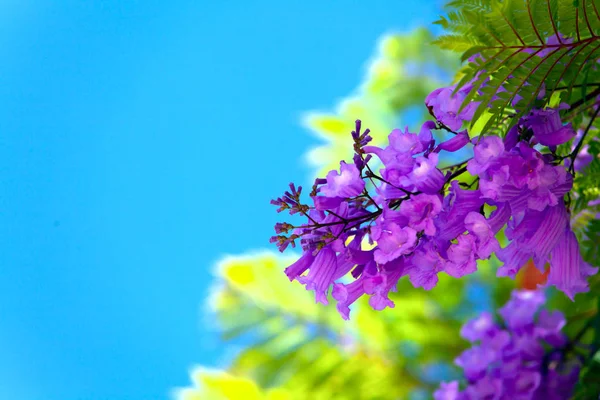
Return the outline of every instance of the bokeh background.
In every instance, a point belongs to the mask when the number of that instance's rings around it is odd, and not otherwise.
[[[266,248],[277,216],[269,203],[291,180],[307,183],[315,171],[303,156],[322,141],[301,124],[304,110],[333,110],[342,97],[352,95],[367,72],[367,61],[376,54],[378,41],[385,33],[410,31],[435,20],[441,9],[439,1],[173,1],[7,1],[0,3],[0,249],[0,398],[25,400],[114,399],[155,399],[171,397],[172,388],[189,385],[189,369],[195,364],[225,368],[245,342],[223,342],[205,300],[209,295],[215,263],[224,255]]]

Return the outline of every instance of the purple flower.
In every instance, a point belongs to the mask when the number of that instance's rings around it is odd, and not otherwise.
[[[511,393],[516,397],[518,396],[522,398],[531,398],[537,388],[540,386],[542,378],[541,373],[536,371],[523,371],[510,379],[506,379],[505,382],[506,387],[505,390]]]
[[[434,121],[427,121],[422,124],[418,137],[426,150],[431,149],[435,142],[432,135],[431,130],[436,128],[436,125]]]
[[[357,300],[363,295],[366,294],[364,283],[365,279],[376,274],[378,269],[373,261],[364,267],[364,271],[358,279],[348,284],[336,283],[333,285],[332,296],[337,302],[336,308],[345,320],[349,320],[349,316],[350,310],[349,306]]]
[[[504,147],[507,151],[510,150],[516,146],[519,141],[519,126],[515,125],[508,131],[503,141]]]
[[[514,331],[519,331],[533,324],[534,320],[534,316],[542,305],[545,303],[545,295],[540,291],[514,291],[511,296],[510,300],[498,311],[503,318],[509,328]]]
[[[551,252],[560,240],[568,223],[568,217],[564,205],[552,206],[541,212],[531,210],[525,213],[518,224],[513,219],[506,232],[506,236],[512,241],[507,247],[498,251],[496,256],[505,263],[498,271],[498,276],[509,276],[514,277],[520,268],[533,256],[535,265],[544,265],[550,256]]]
[[[443,173],[436,167],[438,162],[438,156],[436,153],[432,153],[427,156],[428,157],[422,156],[417,157],[414,162],[414,166],[408,177],[417,189],[428,194],[433,194],[439,192],[445,183],[445,179]]]
[[[496,136],[486,136],[482,138],[479,138],[474,148],[474,158],[468,162],[467,169],[472,175],[477,175],[487,170],[490,165],[499,157],[503,154],[505,150],[503,140]]]
[[[408,154],[402,154],[394,153],[394,157],[384,162],[385,168],[381,169],[381,175],[386,181],[396,186],[412,187],[412,183],[408,180],[407,175],[414,169],[414,159]]]
[[[465,222],[465,218],[470,212],[479,210],[484,203],[480,190],[470,190],[462,189],[457,181],[451,181],[449,194],[445,197],[442,210],[438,216],[434,221],[437,228],[437,237],[441,240],[451,240],[455,238],[466,231]]]
[[[561,312],[556,310],[552,312],[544,309],[540,313],[538,317],[538,322],[535,328],[535,335],[541,338],[552,346],[559,347],[563,346],[566,343],[565,336],[560,332],[567,322],[564,316]]]
[[[549,45],[557,45],[561,43],[568,44],[572,43],[574,41],[570,38],[565,38],[562,34],[558,33],[550,36],[546,39],[546,44]],[[546,48],[536,54],[541,58],[544,58],[552,52],[556,50],[556,48],[553,48],[549,47],[551,48]]]
[[[430,93],[425,99],[425,103],[437,120],[452,130],[458,130],[462,125],[463,121],[470,121],[473,117],[475,111],[479,103],[472,102],[467,105],[459,112],[461,106],[470,90],[470,87],[462,87],[457,93],[453,94],[455,86],[450,87],[437,89]]]
[[[389,134],[388,138],[390,146],[393,150],[399,153],[408,153],[412,155],[423,152],[425,148],[419,137],[415,134],[408,131],[408,126],[403,133],[400,129],[395,129]]]
[[[376,310],[384,310],[386,307],[393,308],[395,305],[393,301],[389,299],[389,291],[396,291],[396,286],[398,281],[405,271],[405,261],[401,258],[388,263],[381,267],[377,275],[366,278],[364,285],[366,293],[371,295],[369,301],[369,305]]]
[[[476,271],[478,261],[496,255],[503,263],[496,275],[513,277],[530,260],[541,268],[550,263],[548,282],[571,296],[588,289],[586,279],[597,271],[582,260],[576,238],[570,227],[570,218],[564,198],[572,190],[573,178],[552,147],[548,153],[540,145],[556,146],[569,140],[574,134],[570,125],[562,125],[558,109],[535,110],[514,124],[504,139],[494,135],[481,136],[473,140],[473,158],[449,169],[445,175],[438,167],[439,151],[455,152],[469,143],[468,131],[455,132],[455,137],[436,146],[432,133],[433,129],[457,129],[472,117],[477,104],[472,102],[458,112],[472,86],[467,85],[452,95],[453,87],[437,89],[426,98],[426,105],[439,122],[426,121],[417,134],[395,128],[388,136],[388,145],[382,148],[368,145],[370,138],[368,129],[361,133],[359,120],[353,133],[354,163],[340,162],[340,171],[330,171],[325,178],[316,179],[311,192],[312,203],[304,204],[300,198],[302,188],[290,184],[290,190],[272,202],[278,209],[307,218],[305,224],[276,223],[276,234],[271,239],[282,251],[299,241],[303,251],[302,257],[286,269],[286,275],[305,284],[308,290],[314,290],[317,302],[326,303],[329,288],[333,285],[339,311],[345,319],[349,316],[349,306],[361,296],[367,295],[372,308],[381,309],[394,306],[388,295],[402,276],[407,275],[413,286],[431,290],[437,283],[439,271],[458,278]],[[510,363],[517,363],[524,357],[537,357],[539,346],[528,343],[538,338],[524,337],[511,341]],[[485,346],[497,352],[507,343],[507,334],[496,331],[485,339]],[[512,392],[533,390],[536,376],[523,374],[524,379],[511,381]],[[543,323],[548,342],[559,343],[549,319]],[[505,225],[508,244],[501,249],[496,235]],[[456,178],[466,170],[477,177],[468,184]],[[377,172],[369,162],[375,153],[382,164]],[[362,250],[363,239],[376,246],[367,251]],[[486,218],[485,205],[497,208]],[[497,382],[493,379],[481,387],[492,387]],[[526,354],[519,346],[529,346],[531,352]]]
[[[434,222],[434,218],[438,215],[442,208],[440,197],[436,195],[423,194],[413,196],[407,200],[402,202],[400,206],[400,211],[408,220],[408,225],[417,231],[423,231],[425,235],[432,236],[436,234],[436,228]]]
[[[505,203],[502,203],[496,206],[498,207],[490,214],[489,220],[488,218],[488,223],[492,231],[495,233],[499,232],[502,227],[508,222],[511,216],[511,210],[509,205]]]
[[[559,113],[561,109],[568,108],[565,104],[556,109],[533,110],[530,115],[530,116],[525,119],[524,125],[532,130],[534,135],[538,142],[546,146],[556,146],[567,142],[576,136],[575,132],[571,124],[563,125],[561,121]]]
[[[303,273],[311,266],[314,261],[315,257],[313,255],[311,251],[305,251],[301,257],[295,262],[285,269],[285,273],[288,277],[290,281],[294,280]]]
[[[492,253],[500,250],[500,246],[495,236],[496,231],[493,231],[490,225],[483,215],[475,212],[470,212],[465,218],[465,226],[469,232],[475,236],[477,240],[476,252],[478,257],[482,259],[486,259],[490,257]]]
[[[494,320],[490,313],[484,313],[462,327],[461,335],[476,344],[462,353],[454,362],[462,369],[467,382],[463,391],[459,390],[458,382],[442,383],[433,398],[440,399],[472,400],[481,399],[523,399],[532,400],[561,399],[569,398],[576,383],[579,364],[576,358],[566,359],[564,353],[557,352],[565,342],[565,336],[560,332],[564,324],[564,317],[558,312],[541,311],[537,317],[538,311],[546,301],[541,291],[514,291],[508,303],[498,311],[506,322],[506,329],[502,329]],[[542,343],[555,347],[546,350]]]
[[[430,290],[437,284],[438,280],[437,274],[443,270],[446,261],[439,253],[432,242],[427,242],[416,250],[412,258],[411,263],[406,266],[406,272],[412,285],[415,287],[422,287],[426,290]]]
[[[540,386],[532,398],[534,400],[561,400],[571,398],[573,389],[578,381],[580,369],[580,367],[577,363],[571,362],[572,363],[567,363],[560,369],[550,369],[546,375]],[[550,358],[554,362],[559,360]]]
[[[542,154],[524,142],[520,142],[509,151],[505,151],[499,138],[483,141],[475,147],[475,157],[468,163],[469,172],[480,174],[480,188],[483,198],[499,202],[508,202],[514,215],[529,209],[541,211],[550,206],[556,206],[572,186],[572,177],[562,165],[550,165]]]
[[[574,170],[578,172],[585,170],[588,165],[593,161],[594,157],[593,155],[589,153],[589,144],[584,144],[580,149],[575,159],[574,164]],[[571,151],[575,150],[576,144],[581,140],[584,131],[582,129],[578,129],[576,133],[576,139],[573,143],[571,147]],[[569,158],[565,160],[565,167],[570,167],[571,163],[571,159]],[[598,139],[593,138],[594,142]]]
[[[459,400],[459,388],[458,381],[452,381],[447,383],[445,382],[441,382],[440,387],[433,393],[434,400]]]
[[[471,400],[481,399],[482,400],[497,400],[501,399],[503,391],[502,379],[486,376],[479,380],[465,389],[464,394],[466,399]]]
[[[387,221],[373,227],[371,231],[371,238],[377,242],[377,248],[374,253],[375,261],[380,264],[384,264],[397,258],[402,255],[410,253],[413,249],[417,239],[415,230],[410,227],[400,227],[397,223]]]
[[[327,293],[328,295],[329,288],[333,282],[333,277],[337,267],[337,260],[335,252],[329,247],[324,247],[319,251],[310,267],[309,272],[306,276],[301,276],[297,278],[299,282],[305,285],[306,289],[315,291],[316,301],[324,304],[328,304]]]
[[[475,237],[468,235],[462,235],[457,238],[457,243],[450,246],[448,250],[448,262],[444,265],[444,270],[447,274],[456,278],[459,278],[465,275],[473,273],[477,270],[477,264],[475,259],[477,247],[475,243]]]
[[[326,197],[334,198],[339,197],[344,198],[357,196],[364,190],[365,184],[360,175],[360,173],[354,164],[346,164],[343,160],[340,163],[340,171],[339,175],[334,169],[327,174],[327,184],[320,188],[320,192]]]
[[[545,165],[540,172],[538,181],[533,184],[529,183],[530,188],[530,192],[526,193],[527,197],[527,206],[531,209],[540,211],[549,206],[556,206],[561,201],[565,194],[569,192],[572,187],[572,176],[566,172],[563,166],[553,166]]]
[[[524,142],[520,142],[510,154],[510,156],[505,158],[505,164],[509,166],[511,182],[515,187],[520,188],[527,187],[531,189],[538,187],[540,183],[540,172],[545,168],[545,163],[542,155],[537,151]]]
[[[585,292],[589,290],[586,278],[596,273],[598,268],[593,268],[583,260],[580,254],[577,240],[570,228],[566,228],[552,251],[550,263],[550,271],[547,283],[555,286],[573,300],[576,293]]]
[[[455,364],[463,369],[465,376],[468,380],[477,380],[483,377],[484,374],[489,365],[496,360],[497,356],[493,350],[482,346],[475,346],[463,352],[459,357],[455,359]]]
[[[433,141],[430,129],[436,127],[426,123],[423,126],[419,135],[409,132],[407,127],[403,133],[400,129],[394,129],[388,136],[389,146],[382,148],[375,146],[364,146],[364,152],[369,153],[376,154],[387,168],[389,174],[393,170],[397,170],[396,174],[404,176],[411,171],[414,161],[413,156],[422,152],[431,147]]]
[[[436,149],[436,153],[442,150],[450,152],[455,152],[461,149],[469,143],[470,139],[467,131],[461,131],[455,135],[455,136],[448,140],[439,144]]]
[[[462,337],[472,342],[489,338],[500,330],[494,322],[492,314],[487,312],[483,312],[480,316],[466,323],[461,329],[460,333]]]
[[[321,211],[334,209],[340,206],[344,201],[344,197],[334,197],[316,196],[312,196],[313,201],[315,206],[315,209]]]

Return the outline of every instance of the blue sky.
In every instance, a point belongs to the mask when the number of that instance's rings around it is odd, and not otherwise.
[[[387,31],[404,30],[437,18],[436,2],[402,1],[106,1],[14,1],[0,3],[0,370],[0,398],[26,400],[155,399],[168,398],[171,388],[188,384],[188,370],[193,364],[220,365],[231,350],[219,341],[209,318],[201,316],[202,304],[211,280],[210,268],[222,254],[265,248],[277,216],[269,203],[291,180],[302,181],[309,173],[300,156],[317,141],[298,124],[301,111],[332,108],[337,98],[347,95],[361,79],[365,60],[371,55],[378,37]]]

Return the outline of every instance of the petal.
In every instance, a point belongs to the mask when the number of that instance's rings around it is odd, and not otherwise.
[[[506,150],[509,150],[516,146],[517,142],[518,144],[519,138],[518,125],[515,125],[514,127],[509,130],[505,138],[504,139],[504,146]]]
[[[442,381],[439,388],[433,393],[434,400],[459,400],[459,385],[458,381],[452,381],[447,383]]]
[[[497,311],[502,316],[508,327],[514,330],[519,330],[534,323],[534,317],[538,310],[545,302],[545,297],[543,292],[539,290],[527,291],[529,290],[522,290],[518,291],[512,291],[510,300]]]
[[[537,140],[543,145],[548,146],[556,146],[567,142],[576,136],[576,134],[571,124],[570,123],[566,125],[553,132],[545,134],[537,133],[536,135],[536,130],[534,130],[534,135]]]
[[[438,152],[442,150],[450,152],[455,152],[463,148],[470,140],[467,131],[462,131],[450,139],[438,145],[435,151]]]
[[[307,290],[314,290],[315,292],[316,301],[324,304],[328,304],[327,295],[330,286],[333,282],[333,278],[337,267],[337,260],[335,252],[330,247],[323,247],[316,256],[310,268],[308,275],[299,277],[298,281],[305,285]]]
[[[532,256],[531,252],[524,249],[516,242],[512,242],[506,247],[496,252],[496,255],[503,264],[497,271],[497,276],[502,277],[507,276],[514,279],[519,270],[521,269]]]
[[[511,210],[507,204],[503,203],[498,205],[496,209],[491,214],[488,220],[492,232],[496,233],[507,223],[510,218],[510,214]]]
[[[491,313],[487,312],[483,312],[480,316],[467,322],[461,329],[460,333],[461,337],[465,338],[471,342],[477,341],[489,336],[498,331],[498,326],[494,323],[494,319]]]
[[[552,251],[550,266],[550,272],[548,278],[548,283],[555,286],[562,291],[572,300],[577,293],[583,292],[587,292],[589,289],[586,279],[589,276],[597,272],[597,268],[593,268],[584,262],[580,254],[578,243],[574,233],[568,227]]]
[[[349,306],[353,303],[365,293],[362,279],[359,279],[347,285],[343,284],[335,283],[332,292],[332,296],[337,302],[336,306],[339,313],[342,315],[343,319],[348,320],[350,311]]]
[[[291,281],[296,278],[309,268],[313,262],[315,258],[310,251],[302,253],[304,254],[295,262],[289,266],[285,269],[285,273],[290,280]]]
[[[345,200],[341,197],[332,197],[316,196],[312,197],[316,210],[331,210],[336,208]]]

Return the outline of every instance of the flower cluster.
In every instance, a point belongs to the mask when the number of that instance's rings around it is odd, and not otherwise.
[[[506,237],[511,241],[507,246],[497,252],[497,256],[505,264],[498,270],[498,275],[514,277],[520,268],[532,257],[536,266],[544,266],[549,260],[550,266],[548,282],[554,285],[570,297],[587,289],[586,278],[597,271],[581,259],[577,240],[569,225],[569,215],[563,198],[572,188],[572,177],[562,165],[553,165],[553,154],[543,155],[527,142],[514,140],[511,133],[503,140],[496,136],[485,136],[474,149],[474,158],[466,165],[469,172],[479,175],[481,196],[489,204],[494,204],[505,211],[511,217],[507,221]],[[558,128],[555,135],[562,135],[562,128]],[[535,138],[537,131],[532,129]]]
[[[463,326],[461,336],[472,343],[472,347],[463,352],[455,361],[456,365],[462,368],[466,384],[463,390],[459,390],[459,381],[443,382],[434,394],[434,400],[521,399],[560,400],[569,398],[577,381],[580,367],[577,359],[567,357],[570,347],[566,337],[561,331],[566,322],[564,316],[558,311],[550,312],[544,309],[537,313],[545,301],[544,294],[540,291],[514,291],[508,303],[498,311],[504,323],[498,325],[490,313],[483,313]]]
[[[280,210],[304,216],[308,221],[299,225],[280,223],[275,226],[278,235],[271,239],[282,251],[299,240],[303,251],[302,256],[285,271],[290,280],[296,279],[315,293],[317,302],[327,303],[330,289],[342,317],[349,318],[349,306],[363,295],[368,295],[370,305],[377,310],[395,306],[388,296],[402,276],[407,276],[413,286],[431,289],[436,285],[440,271],[457,278],[477,271],[477,260],[486,259],[495,253],[504,264],[497,275],[513,277],[530,258],[541,268],[550,261],[548,281],[571,297],[587,289],[586,278],[597,271],[582,260],[576,238],[571,230],[565,196],[572,187],[573,179],[554,152],[556,146],[567,142],[576,135],[572,126],[562,124],[558,109],[533,110],[503,138],[487,135],[470,138],[467,131],[456,131],[474,114],[472,104],[461,110],[461,90],[453,96],[451,87],[435,90],[427,97],[426,104],[437,121],[425,121],[418,134],[396,128],[388,135],[389,143],[385,148],[370,146],[369,130],[361,131],[361,122],[356,120],[356,129],[352,133],[355,155],[352,163],[341,162],[339,171],[330,171],[325,178],[316,180],[310,195],[312,204],[303,204],[300,189],[291,184],[291,190],[273,202]],[[441,168],[438,164],[440,152],[454,152],[473,144],[473,157],[451,167]],[[431,132],[436,129],[445,129],[455,136],[437,145]],[[504,226],[509,244],[502,249],[495,236]],[[460,176],[467,171],[476,178],[469,183],[460,180]],[[550,146],[546,154],[537,149],[541,145]],[[375,160],[380,168],[376,174],[372,167]]]

